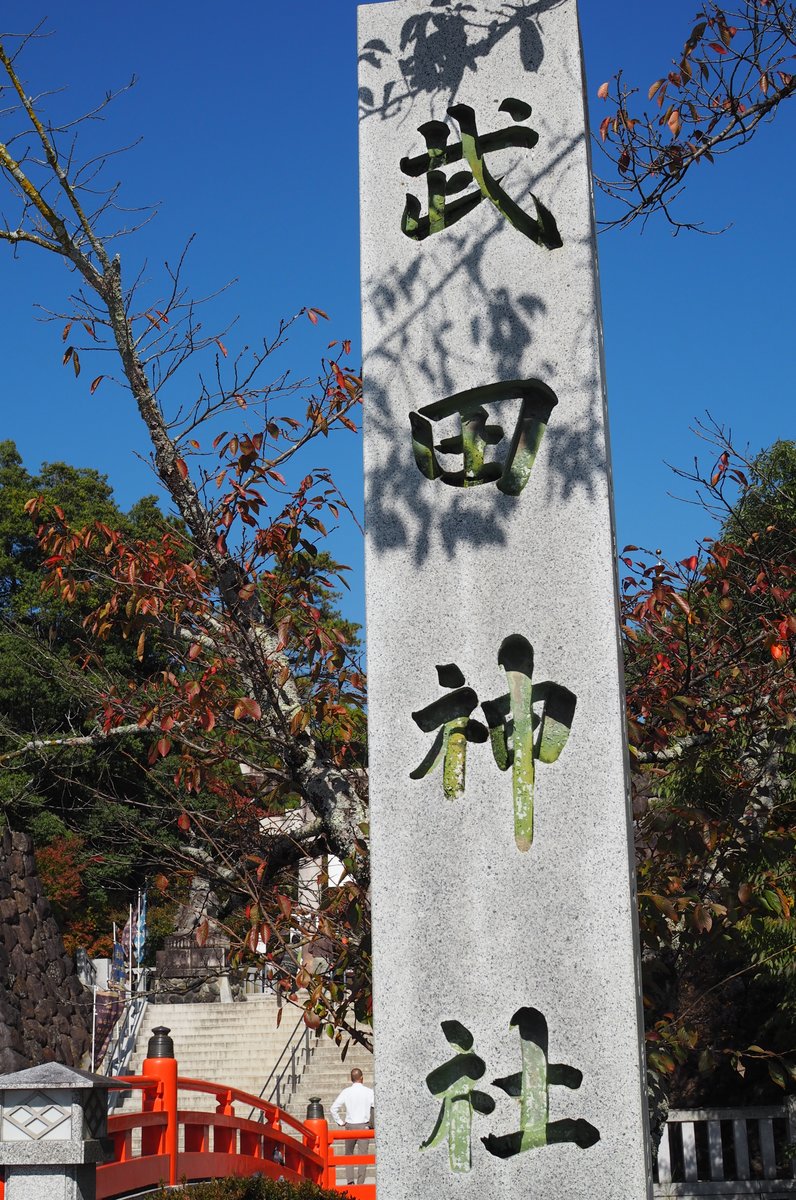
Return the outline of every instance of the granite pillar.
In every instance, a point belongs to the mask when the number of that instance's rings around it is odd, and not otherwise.
[[[576,1],[392,0],[360,7],[361,234],[365,400],[366,544],[379,1200],[419,1197],[639,1200],[651,1194],[610,470],[588,141]]]

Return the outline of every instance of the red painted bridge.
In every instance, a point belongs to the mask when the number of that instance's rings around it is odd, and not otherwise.
[[[372,1141],[373,1131],[330,1130],[325,1119],[309,1119],[302,1122],[278,1107],[238,1089],[179,1076],[175,1058],[147,1058],[142,1065],[142,1076],[121,1076],[124,1086],[141,1094],[141,1111],[108,1116],[108,1134],[113,1144],[113,1160],[97,1168],[97,1200],[114,1200],[158,1185],[205,1180],[216,1177],[260,1175],[299,1183],[304,1180],[366,1200],[376,1200],[375,1184],[350,1185],[338,1182],[338,1174],[356,1176],[357,1166],[375,1164],[375,1153],[347,1155],[347,1143],[356,1139]],[[207,1096],[207,1111],[179,1109],[179,1092],[201,1093]],[[246,1118],[236,1111],[236,1107],[249,1110]]]

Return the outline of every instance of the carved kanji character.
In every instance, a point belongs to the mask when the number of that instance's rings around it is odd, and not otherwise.
[[[429,1138],[421,1144],[421,1149],[433,1148],[447,1140],[450,1166],[453,1172],[470,1171],[471,1165],[472,1110],[487,1114],[494,1110],[495,1104],[491,1097],[475,1088],[475,1083],[485,1075],[486,1066],[483,1060],[471,1050],[475,1041],[469,1030],[457,1021],[443,1021],[441,1026],[446,1039],[458,1051],[452,1059],[429,1073],[426,1080],[428,1090],[442,1102],[436,1124]]]
[[[409,774],[412,779],[419,779],[430,773],[441,762],[443,766],[443,788],[446,798],[459,798],[464,794],[466,774],[466,754],[468,741],[487,742],[488,734],[484,726],[469,717],[478,705],[478,698],[474,690],[465,686],[465,677],[455,663],[436,667],[439,682],[442,687],[456,690],[412,714],[413,720],[425,732],[439,731],[429,752],[418,767]]]
[[[547,249],[557,249],[563,245],[554,216],[533,192],[529,194],[536,211],[535,219],[517,204],[488,169],[485,159],[490,152],[511,148],[533,149],[540,137],[537,132],[520,124],[531,116],[531,105],[517,99],[508,98],[499,106],[499,111],[506,112],[517,125],[484,135],[479,134],[474,110],[467,104],[452,105],[446,112],[459,126],[462,140],[449,146],[450,129],[446,123],[434,119],[418,127],[428,147],[425,154],[402,158],[400,165],[402,172],[411,177],[427,176],[428,212],[423,216],[420,200],[410,193],[407,197],[402,222],[402,231],[409,237],[420,240],[451,226],[476,208],[484,199],[488,199],[511,224],[538,245]],[[467,169],[446,178],[444,168],[463,160],[467,163]],[[458,195],[473,182],[478,186],[462,195]]]
[[[467,687],[465,677],[455,663],[436,667],[440,686],[455,690],[412,714],[413,721],[425,732],[439,731],[429,752],[418,767],[409,774],[412,779],[424,778],[442,762],[444,795],[457,800],[465,793],[467,744],[490,741],[494,760],[501,771],[512,770],[515,843],[522,852],[532,845],[534,828],[534,793],[536,762],[551,764],[557,761],[568,740],[576,706],[576,696],[564,686],[549,681],[533,684],[534,653],[531,643],[522,635],[514,634],[503,640],[498,655],[498,662],[505,672],[509,691],[481,704],[487,727],[471,717],[480,702],[474,689]]]
[[[493,482],[504,495],[518,496],[527,484],[546,427],[558,399],[552,389],[536,378],[495,383],[458,393],[423,407],[409,416],[415,462],[426,479],[437,480],[452,486],[471,487]],[[519,415],[503,459],[487,460],[487,449],[498,446],[507,439],[501,426],[488,423],[489,415],[484,405],[496,405],[516,398],[520,399]],[[459,416],[459,433],[435,442],[434,423],[452,416]],[[438,458],[439,454],[462,455],[462,468],[454,470],[445,469]]]
[[[481,1139],[487,1150],[496,1157],[505,1158],[555,1142],[573,1142],[582,1149],[592,1146],[600,1139],[599,1131],[585,1119],[565,1119],[549,1122],[549,1086],[560,1086],[578,1090],[582,1081],[582,1072],[566,1064],[549,1064],[548,1059],[548,1025],[541,1011],[523,1006],[513,1016],[510,1026],[518,1028],[521,1041],[521,1070],[513,1075],[493,1080],[493,1084],[520,1101],[520,1130],[504,1135],[490,1134]]]

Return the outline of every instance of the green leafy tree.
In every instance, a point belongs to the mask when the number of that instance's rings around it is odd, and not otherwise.
[[[24,506],[34,496],[41,496],[55,509],[72,511],[81,522],[110,522],[134,535],[147,535],[166,523],[153,496],[142,499],[126,515],[118,509],[106,478],[95,471],[62,463],[44,464],[36,475],[28,472],[12,442],[0,442],[0,763],[0,802],[6,822],[32,832],[50,897],[54,901],[68,945],[108,950],[113,918],[124,920],[129,894],[143,883],[150,860],[141,828],[154,832],[157,824],[145,815],[152,798],[143,739],[129,740],[123,748],[94,738],[97,693],[111,678],[140,678],[164,665],[153,658],[140,664],[130,643],[121,637],[103,643],[87,668],[79,668],[91,649],[82,620],[102,594],[102,580],[76,604],[42,591],[44,555]],[[76,893],[66,878],[81,880]],[[130,817],[131,804],[139,813],[135,822]]]

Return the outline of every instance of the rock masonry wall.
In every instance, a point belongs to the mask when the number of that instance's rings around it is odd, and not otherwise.
[[[48,1061],[55,1061],[78,1068],[90,1048],[91,999],[76,975],[72,958],[66,953],[60,933],[37,874],[30,836],[5,830],[0,841],[0,1074],[9,1073]]]

